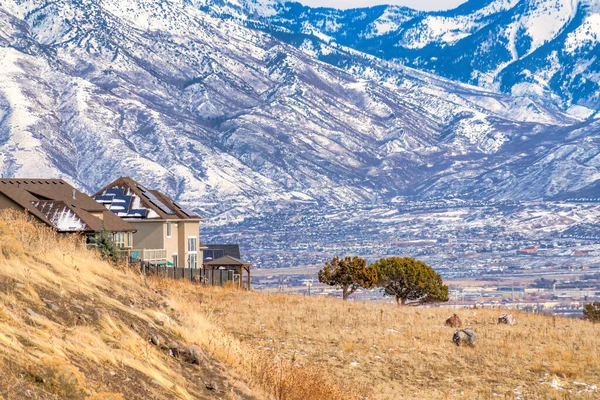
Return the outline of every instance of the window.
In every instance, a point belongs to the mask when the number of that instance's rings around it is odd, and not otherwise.
[[[197,267],[197,254],[195,253],[190,253],[188,256],[188,268],[192,269],[196,269]]]
[[[113,234],[113,240],[117,248],[124,248],[125,246],[125,233],[121,232],[119,232]]]
[[[197,250],[197,244],[196,237],[189,237],[188,240],[188,252],[196,252]]]
[[[197,268],[197,238],[195,237],[188,237],[188,268],[194,269]]]
[[[171,222],[167,222],[167,236],[169,239],[172,235],[172,224]]]

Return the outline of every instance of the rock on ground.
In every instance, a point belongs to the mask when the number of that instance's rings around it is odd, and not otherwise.
[[[501,324],[505,324],[513,326],[516,325],[516,318],[511,314],[502,314],[498,319],[498,323]]]
[[[475,331],[469,327],[465,329],[459,330],[455,332],[453,338],[453,342],[458,346],[462,346],[466,345],[472,347],[474,347],[477,339],[477,335]]]
[[[452,316],[447,319],[446,318],[445,325],[450,327],[457,328],[462,326],[462,321],[458,315],[457,314],[453,314]]]

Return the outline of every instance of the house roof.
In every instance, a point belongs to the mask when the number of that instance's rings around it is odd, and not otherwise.
[[[123,219],[136,220],[199,220],[202,218],[193,211],[182,206],[170,198],[159,191],[150,189],[142,185],[128,177],[121,177],[98,191],[93,197],[96,201]]]
[[[225,256],[205,263],[205,265],[214,266],[248,266],[252,264],[236,258],[229,256]]]
[[[222,250],[224,256],[230,256],[234,258],[241,259],[241,257],[240,248],[238,244],[207,244],[206,247],[209,250]]]
[[[96,202],[86,194],[79,191],[66,182],[60,179],[0,178],[0,192],[28,212],[46,224],[51,226],[61,232],[99,232],[104,228],[112,232],[126,232],[136,230],[133,226],[118,218]]]

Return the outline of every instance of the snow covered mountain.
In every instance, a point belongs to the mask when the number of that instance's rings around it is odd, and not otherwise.
[[[471,0],[453,10],[441,12],[420,12],[397,6],[382,6],[344,11],[322,8],[309,8],[296,3],[280,3],[270,0],[238,0],[222,1],[202,0],[205,9],[221,15],[230,15],[249,22],[259,20],[258,28],[271,32],[280,32],[279,37],[301,47],[308,43],[317,48],[324,43],[335,43],[388,60],[396,60],[404,64],[455,80],[514,95],[528,95],[548,102],[581,117],[597,116],[600,109],[600,64],[596,56],[600,53],[600,3],[596,0]],[[317,55],[325,61],[340,65],[338,60],[331,59],[326,52]]]
[[[128,175],[147,185],[159,188],[217,221],[232,221],[306,204],[324,208],[369,203],[375,198],[386,200],[399,196],[522,199],[560,198],[594,190],[600,179],[598,122],[576,118],[526,97],[505,95],[456,82],[381,59],[333,42],[297,41],[282,28],[268,33],[252,28],[250,21],[224,17],[225,13],[202,11],[206,0],[55,0],[4,0],[0,6],[0,170],[3,176],[61,177],[90,192],[121,175]],[[264,0],[252,13],[267,17],[278,5]],[[231,10],[248,10],[246,2],[235,8],[229,3],[218,3]]]

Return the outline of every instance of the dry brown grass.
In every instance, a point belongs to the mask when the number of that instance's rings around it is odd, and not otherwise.
[[[293,400],[352,399],[356,393],[333,379],[327,371],[319,366],[302,363],[294,357],[275,351],[265,351],[248,343],[221,325],[214,322],[224,304],[215,305],[212,301],[206,301],[207,291],[209,297],[212,290],[185,282],[162,279],[150,279],[150,285],[170,294],[170,305],[182,311],[182,320],[184,328],[178,330],[178,334],[190,342],[200,344],[212,354],[238,371],[250,385],[262,388],[270,398],[281,400]],[[223,288],[220,292],[234,295],[241,292],[231,288]],[[228,305],[228,300],[224,299]]]
[[[179,311],[165,309],[159,305],[169,299],[150,288],[142,276],[120,265],[111,265],[101,260],[95,252],[87,251],[80,237],[57,235],[18,213],[2,211],[0,215],[0,348],[0,360],[10,365],[12,373],[5,382],[0,381],[0,394],[7,399],[21,399],[28,390],[43,398],[70,398],[83,399],[90,396],[113,398],[121,394],[126,398],[179,398],[183,399],[212,398],[217,395],[205,388],[204,381],[228,378],[232,386],[220,390],[219,397],[226,398],[234,393],[244,393],[235,386],[238,379],[234,374],[229,376],[216,359],[198,367],[185,365],[148,343],[150,334],[158,334],[186,345],[197,344],[184,341],[179,333],[186,333],[186,327],[178,321]]]
[[[458,348],[451,343],[453,331],[442,324],[451,311],[437,308],[400,308],[392,305],[337,301],[330,299],[242,292],[234,289],[208,288],[177,281],[146,279],[122,266],[109,265],[82,247],[81,239],[55,235],[17,214],[0,214],[0,369],[0,395],[7,399],[21,399],[34,392],[37,398],[117,399],[154,398],[213,398],[215,394],[207,391],[202,382],[227,378],[227,389],[219,382],[221,398],[235,398],[239,395],[271,399],[398,399],[510,398],[537,399],[599,398],[600,393],[591,386],[600,384],[599,338],[597,327],[584,321],[519,314],[517,327],[496,325],[498,310],[458,310],[460,317],[480,335],[476,348]],[[203,366],[188,368],[147,342],[152,331],[189,345],[200,345],[209,355]],[[59,307],[58,312],[48,309],[48,300]]]
[[[416,399],[491,398],[565,399],[570,398],[599,398],[600,391],[593,389],[594,385],[600,386],[600,338],[597,325],[578,320],[517,313],[518,326],[497,325],[498,310],[457,310],[459,316],[478,332],[479,338],[476,348],[458,348],[450,341],[455,330],[444,326],[444,321],[452,312],[446,309],[401,307],[393,305],[341,301],[323,298],[252,293],[214,288],[200,290],[181,283],[171,283],[173,295],[190,305],[194,314],[205,315],[213,325],[234,336],[244,349],[250,349],[247,359],[260,359],[260,353],[315,371],[330,383],[334,382],[350,396],[379,399],[412,398]],[[223,351],[220,343],[214,351]]]

